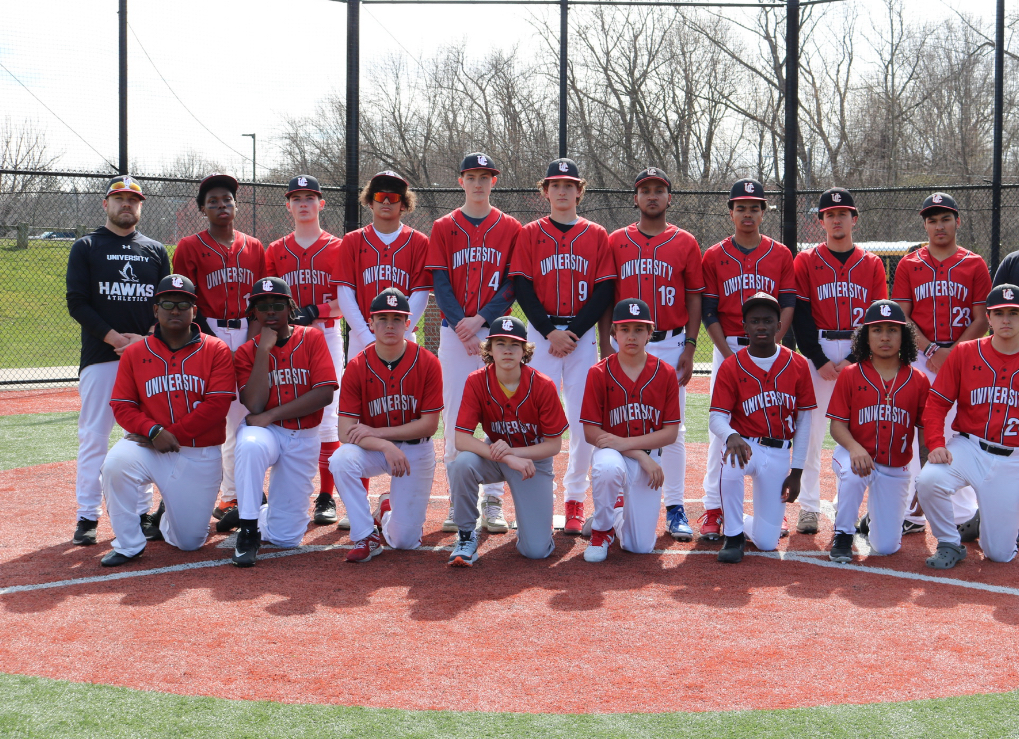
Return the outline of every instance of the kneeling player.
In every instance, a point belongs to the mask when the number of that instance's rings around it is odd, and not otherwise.
[[[949,569],[967,556],[954,520],[952,497],[965,484],[974,488],[980,510],[979,539],[985,558],[1003,563],[1014,559],[1019,531],[1019,498],[1015,491],[1015,481],[1019,475],[1019,391],[1019,287],[1002,283],[991,290],[985,305],[993,336],[957,344],[936,376],[925,411],[924,422],[929,457],[916,482],[917,494],[938,543],[936,554],[925,561],[930,568]],[[944,437],[945,417],[955,403],[958,409],[952,428],[959,433],[946,443]]]
[[[195,550],[205,542],[222,475],[221,447],[225,440],[227,414],[235,394],[235,379],[230,352],[224,341],[201,333],[194,321],[196,296],[194,285],[184,276],[173,274],[163,278],[157,288],[154,310],[157,324],[153,334],[127,348],[121,357],[111,401],[114,417],[127,434],[105,456],[101,477],[103,492],[114,533],[113,549],[100,562],[105,567],[118,566],[141,556],[147,540],[162,540],[183,550]],[[149,483],[157,485],[163,498],[150,528],[144,533],[137,512],[141,490]]]
[[[856,521],[865,491],[869,488],[867,505],[869,525],[868,538],[873,552],[882,556],[899,551],[903,532],[901,522],[906,512],[914,429],[922,428],[922,415],[930,388],[926,374],[910,365],[916,360],[917,348],[913,330],[900,306],[893,301],[881,300],[870,305],[854,338],[852,353],[859,360],[839,374],[828,408],[827,416],[831,421],[831,434],[838,445],[833,454],[832,468],[838,480],[838,497],[834,537],[829,560],[846,563],[851,561]]]
[[[288,318],[297,308],[287,283],[276,276],[256,281],[251,295],[249,309],[262,325],[261,334],[242,345],[235,354],[237,381],[242,401],[250,413],[238,429],[235,462],[240,524],[232,563],[243,568],[253,566],[264,534],[267,541],[288,548],[299,546],[310,519],[307,511],[320,451],[319,423],[338,386],[332,357],[322,332],[309,327],[289,325]],[[271,468],[267,504],[261,504],[264,477]]]
[[[431,436],[436,432],[442,405],[441,367],[435,355],[404,338],[410,327],[411,306],[405,295],[393,286],[383,290],[370,304],[370,328],[376,340],[348,362],[341,388],[339,406],[339,437],[343,443],[330,459],[330,468],[350,519],[351,539],[357,543],[345,558],[351,562],[367,561],[383,551],[378,526],[391,547],[410,550],[420,546],[435,467],[435,458]],[[382,496],[377,515],[373,517],[361,479],[385,474],[392,475],[390,492]]]
[[[798,496],[811,425],[811,411],[816,405],[807,359],[774,342],[780,323],[781,308],[777,299],[768,293],[758,292],[745,302],[742,309],[744,329],[750,345],[722,361],[711,398],[709,421],[710,431],[726,441],[719,472],[725,542],[718,556],[718,562],[737,563],[742,560],[747,537],[759,550],[770,551],[776,548],[781,534],[785,503],[794,501]],[[751,476],[753,483],[753,515],[744,515],[744,476]]]
[[[534,354],[534,344],[527,341],[526,327],[516,317],[504,317],[496,320],[481,348],[481,356],[487,367],[473,372],[468,376],[457,418],[455,443],[458,454],[448,468],[454,518],[459,531],[459,540],[449,559],[449,565],[470,567],[477,559],[478,486],[502,482],[509,484],[517,519],[517,550],[527,558],[538,559],[548,557],[555,548],[553,537],[553,457],[561,450],[562,436],[568,425],[555,384],[550,378],[525,365]],[[491,444],[472,435],[480,423]]]
[[[639,553],[649,553],[655,545],[664,476],[661,464],[663,449],[676,440],[681,422],[677,374],[675,368],[645,351],[654,328],[649,306],[639,298],[619,301],[613,312],[612,335],[618,346],[618,352],[601,361],[588,371],[581,416],[586,440],[594,446],[591,474],[594,509],[590,542],[583,557],[589,562],[605,561],[609,547],[618,534],[623,550]],[[623,507],[616,507],[618,497],[623,498]]]

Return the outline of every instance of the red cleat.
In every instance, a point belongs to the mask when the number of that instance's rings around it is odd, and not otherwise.
[[[716,542],[721,539],[721,527],[723,520],[722,509],[708,509],[698,520],[700,527],[700,539],[705,541]]]
[[[570,535],[581,535],[585,521],[584,512],[584,503],[577,501],[565,501],[565,513],[566,521],[564,529],[564,533]]]
[[[383,551],[380,535],[377,531],[373,531],[373,533],[357,542],[352,550],[350,550],[346,556],[346,561],[355,563],[366,562]]]

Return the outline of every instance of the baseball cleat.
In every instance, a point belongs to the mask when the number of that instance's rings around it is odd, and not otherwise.
[[[609,547],[615,539],[614,530],[604,531],[592,530],[591,535],[591,539],[584,553],[584,558],[586,562],[596,563],[605,561],[607,557]]]
[[[581,501],[565,501],[565,513],[566,521],[564,529],[564,533],[568,535],[580,535],[586,522],[584,516],[584,503]]]
[[[584,523],[582,528],[581,535],[584,538],[590,538],[592,534],[593,517],[586,519]]]
[[[378,505],[373,513],[373,517],[375,525],[380,533],[382,530],[382,525],[384,513],[391,511],[390,497],[390,493],[386,492],[380,496]]]
[[[448,562],[449,566],[458,567],[472,567],[478,558],[477,549],[478,549],[477,534],[473,529],[468,531],[464,530],[459,530],[459,539],[450,556]]]
[[[106,567],[116,567],[136,560],[142,556],[144,550],[134,555],[130,556],[125,555],[115,550],[112,550],[103,556],[100,562],[101,566]]]
[[[346,514],[337,522],[337,528],[342,529],[349,530],[350,524],[349,518]]]
[[[442,524],[442,531],[447,533],[454,532],[458,532],[459,528],[455,522],[454,513],[454,507],[450,505],[447,517]]]
[[[726,536],[723,548],[719,551],[718,558],[718,562],[723,563],[739,563],[743,559],[745,544],[745,535],[741,533],[735,536]]]
[[[72,543],[78,545],[93,545],[97,543],[97,521],[82,517],[78,520],[75,532],[72,539]]]
[[[216,531],[222,533],[229,532],[240,525],[239,512],[236,504],[227,510],[216,524]]]
[[[221,500],[213,510],[212,515],[216,520],[222,519],[225,513],[232,507],[236,507],[238,501],[234,500]]]
[[[700,540],[711,542],[718,542],[721,538],[721,527],[723,518],[721,509],[710,509],[705,511],[698,520],[700,531]]]
[[[853,535],[841,532],[836,532],[834,537],[829,556],[830,561],[841,563],[850,563],[852,560]]]
[[[980,513],[978,509],[974,516],[969,520],[957,526],[961,539],[963,543],[975,541],[979,537],[980,529]]]
[[[926,566],[937,569],[950,569],[967,557],[967,549],[961,545],[956,545],[946,542],[939,542],[935,554],[926,559]]]
[[[810,535],[816,534],[818,530],[819,520],[819,515],[817,512],[802,510],[799,513],[798,521],[796,529],[798,533]]]
[[[484,498],[482,507],[483,511],[483,524],[489,533],[506,533],[509,529],[509,525],[503,516],[502,500],[495,496],[489,495]]]
[[[315,501],[314,514],[314,523],[320,525],[329,525],[337,522],[337,515],[336,504],[332,494],[325,492],[321,492],[317,497]]]
[[[261,545],[261,534],[257,526],[257,521],[248,521],[241,524],[237,534],[232,563],[239,567],[251,567],[255,565],[258,551]]]
[[[856,526],[857,533],[864,535],[869,535],[870,519],[870,514],[868,513],[861,517]]]
[[[358,563],[365,562],[382,553],[383,549],[379,532],[373,528],[372,534],[356,542],[354,548],[349,551],[346,556],[346,562]]]
[[[165,501],[161,501],[156,513],[149,516],[148,527],[143,523],[142,527],[145,538],[149,541],[164,541],[164,537],[160,529],[161,518],[165,512]]]
[[[787,516],[783,516],[783,522],[780,531],[780,538],[788,537],[790,533]]]
[[[926,527],[924,523],[916,523],[908,520],[904,520],[902,526],[902,535],[906,534],[921,533],[925,531]]]
[[[619,493],[614,504],[614,509],[621,509],[624,507],[625,501],[623,493]]]
[[[683,542],[688,542],[693,540],[693,532],[686,515],[684,505],[676,505],[667,507],[666,516],[666,522],[668,531],[675,540]]]

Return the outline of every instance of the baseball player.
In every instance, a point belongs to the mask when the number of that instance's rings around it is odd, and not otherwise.
[[[441,369],[437,357],[405,338],[412,315],[410,303],[401,291],[391,286],[383,290],[370,304],[369,313],[374,342],[349,361],[340,391],[339,428],[343,444],[333,455],[329,463],[351,522],[351,539],[357,543],[345,558],[351,562],[365,562],[382,552],[381,533],[392,548],[413,549],[420,545],[435,468],[435,457],[431,437],[436,432],[442,405]],[[359,479],[385,474],[391,475],[391,489],[380,502],[377,517],[373,517],[366,492]]]
[[[294,223],[294,231],[271,243],[266,253],[266,275],[282,278],[289,286],[299,310],[291,319],[292,323],[312,327],[322,332],[332,358],[337,379],[341,378],[343,371],[343,345],[341,316],[331,279],[341,248],[339,239],[321,228],[319,215],[326,205],[317,179],[308,175],[299,175],[291,179],[285,197],[287,210]],[[315,498],[314,520],[317,525],[337,523],[336,503],[333,496],[334,484],[328,461],[339,446],[337,430],[337,405],[335,397],[334,402],[324,408],[322,421],[319,425],[321,437],[318,466],[321,488]]]
[[[154,312],[157,323],[154,334],[127,348],[122,356],[110,402],[114,416],[127,435],[111,448],[102,466],[103,493],[114,532],[113,549],[101,559],[102,567],[120,566],[141,556],[148,540],[162,540],[184,551],[197,549],[205,542],[222,475],[221,448],[226,434],[226,417],[237,386],[230,352],[224,342],[201,332],[193,322],[197,297],[194,285],[186,277],[171,274],[159,281]],[[141,485],[155,483],[159,488],[162,500],[149,531],[144,531],[136,514]]]
[[[966,557],[951,503],[955,491],[968,484],[974,488],[981,513],[979,524],[979,541],[985,557],[996,562],[1009,562],[1015,557],[1019,527],[1019,498],[1015,493],[1015,481],[1019,475],[1019,456],[1014,452],[1019,443],[1019,287],[1005,283],[992,288],[986,300],[986,312],[993,336],[957,344],[936,376],[924,413],[924,426],[929,456],[916,481],[918,497],[938,543],[936,553],[925,561],[930,568],[949,569]],[[944,430],[947,413],[955,403],[957,412],[951,428],[958,433],[946,443]]]
[[[680,417],[685,415],[686,386],[692,374],[694,353],[701,320],[701,296],[705,288],[702,272],[700,248],[695,238],[689,233],[667,222],[666,215],[672,200],[670,178],[659,168],[651,167],[638,174],[635,180],[634,204],[641,214],[638,222],[611,234],[609,241],[617,275],[615,300],[639,298],[651,307],[654,327],[646,350],[676,369],[679,386]],[[686,458],[685,426],[680,422],[677,439],[668,445],[663,454],[665,472],[664,495],[668,531],[678,541],[690,541],[693,535],[684,508]]]
[[[516,219],[491,206],[490,196],[499,172],[491,158],[482,153],[471,153],[462,160],[459,183],[465,192],[465,205],[433,223],[425,268],[432,273],[434,295],[442,316],[438,354],[443,374],[443,423],[445,431],[444,461],[448,468],[458,454],[453,433],[466,380],[471,372],[485,367],[478,345],[488,336],[489,327],[508,310],[514,299],[512,283],[508,278],[508,260],[521,227]],[[507,532],[508,525],[502,513],[503,485],[485,486],[484,523],[489,532]],[[458,530],[452,504],[442,529],[450,532]]]
[[[671,364],[650,354],[647,349],[654,327],[651,308],[641,299],[624,299],[613,308],[611,332],[618,349],[590,369],[586,380],[581,418],[587,442],[593,446],[591,474],[594,515],[590,518],[591,538],[583,556],[587,562],[600,562],[606,559],[609,547],[618,535],[623,550],[647,554],[654,546],[661,503],[661,490],[670,473],[662,467],[663,450],[677,438],[682,421],[679,403],[679,384]]]
[[[760,230],[768,205],[763,186],[758,180],[740,179],[732,185],[728,202],[729,211],[735,230],[733,235],[709,248],[702,259],[702,270],[706,288],[702,302],[702,319],[705,329],[714,345],[709,392],[713,391],[716,376],[723,360],[750,343],[744,332],[742,308],[745,300],[760,291],[769,293],[778,299],[781,309],[780,323],[774,340],[779,344],[791,326],[796,302],[796,291],[792,252],[782,244],[762,235]],[[718,488],[719,477],[714,465],[723,452],[724,441],[709,432],[708,464],[703,482],[705,512],[700,520],[700,537],[707,541],[719,541],[721,534],[721,500]]]
[[[933,193],[924,200],[920,213],[929,238],[926,245],[902,258],[897,266],[892,294],[913,326],[918,346],[926,348],[914,364],[932,383],[954,345],[986,335],[987,323],[984,301],[992,286],[984,258],[956,244],[956,232],[961,223],[957,203],[947,193]],[[967,486],[953,495],[956,523],[963,527],[963,541],[973,541],[978,535],[977,503],[973,489]],[[925,530],[925,518],[911,506],[903,522],[903,533],[910,533]],[[913,479],[919,474],[922,459],[918,442],[914,442],[913,456],[910,462],[910,474]],[[915,492],[910,491],[910,503],[915,505]],[[946,420],[950,425],[954,418],[953,409]]]
[[[182,238],[173,253],[173,271],[188,278],[197,288],[198,322],[227,344],[233,353],[257,331],[255,326],[249,327],[247,318],[248,300],[254,282],[266,274],[265,249],[260,241],[235,229],[237,180],[229,175],[215,172],[201,181],[196,199],[200,212],[209,220],[206,231]],[[227,418],[226,440],[222,448],[223,474],[220,502],[212,514],[219,520],[230,513],[223,526],[217,526],[218,531],[226,531],[236,525],[236,498],[234,471],[234,450],[237,428],[247,411],[238,398],[232,405]]]
[[[580,535],[585,522],[584,508],[592,448],[585,440],[580,415],[584,385],[588,370],[599,360],[595,325],[613,302],[615,273],[605,228],[577,216],[577,207],[583,198],[586,181],[581,178],[576,163],[570,159],[557,159],[550,163],[545,178],[539,182],[539,190],[551,207],[551,214],[524,226],[514,248],[510,268],[516,298],[528,319],[528,341],[535,345],[535,352],[530,364],[532,368],[552,378],[561,392],[570,426],[570,450],[565,479],[565,534]]]
[[[903,310],[894,301],[882,300],[870,305],[854,338],[853,355],[859,360],[840,373],[828,407],[827,416],[831,421],[831,434],[837,444],[833,455],[832,468],[838,480],[838,496],[834,538],[829,557],[831,561],[850,563],[857,518],[864,494],[868,490],[868,536],[872,551],[882,556],[899,551],[903,532],[901,522],[907,506],[907,491],[912,476],[909,469],[914,452],[912,445],[915,430],[922,436],[922,416],[930,387],[926,374],[913,366],[917,352],[914,332]]]
[[[776,343],[775,338],[780,328],[781,305],[771,293],[757,292],[743,304],[744,330],[749,339],[749,345],[724,360],[720,367],[711,398],[709,425],[713,433],[725,440],[725,448],[717,471],[722,501],[725,543],[718,556],[718,562],[737,563],[742,560],[747,538],[762,551],[774,551],[781,536],[785,503],[795,501],[799,493],[812,420],[811,412],[816,406],[807,360]],[[744,515],[744,482],[746,476],[752,477],[753,515]]]
[[[100,473],[114,422],[114,415],[109,405],[122,353],[131,344],[142,340],[154,324],[152,308],[155,289],[162,278],[170,273],[169,258],[163,245],[136,231],[145,197],[139,182],[126,175],[110,179],[103,202],[106,224],[73,243],[69,255],[66,278],[66,300],[70,316],[81,325],[81,350],[79,370],[79,390],[81,405],[78,423],[78,449],[75,492],[78,508],[73,544],[91,545],[96,543],[102,496]],[[151,501],[151,487],[138,503],[137,515],[147,517]]]
[[[800,534],[817,534],[820,506],[820,465],[827,407],[839,373],[856,360],[851,355],[853,330],[860,325],[867,309],[874,301],[887,298],[887,283],[884,265],[879,257],[854,246],[852,231],[859,217],[852,194],[843,188],[833,188],[821,193],[817,215],[826,234],[826,242],[798,253],[794,261],[798,300],[794,316],[794,332],[800,352],[807,357],[817,405],[810,426],[810,436],[799,498],[801,507],[796,529]]]
[[[320,448],[320,425],[325,407],[331,403],[333,394],[338,388],[335,367],[323,332],[308,327],[290,325],[287,318],[298,310],[287,283],[276,277],[266,277],[256,282],[250,298],[251,311],[261,327],[260,335],[242,345],[235,355],[235,366],[241,398],[249,412],[238,429],[236,462],[239,520],[233,563],[240,567],[253,567],[263,536],[278,547],[291,548],[299,546],[309,522],[308,503]],[[271,469],[267,504],[260,505],[266,471]]]
[[[456,422],[455,439],[458,455],[447,468],[459,538],[449,560],[451,566],[472,566],[477,559],[478,486],[508,481],[516,515],[518,552],[529,559],[547,558],[555,548],[553,537],[553,459],[561,449],[562,435],[569,426],[554,381],[526,365],[534,354],[534,345],[527,341],[527,330],[519,319],[509,316],[497,319],[481,347],[481,356],[487,367],[472,372],[467,378]],[[480,423],[487,437],[484,441],[473,436]]]

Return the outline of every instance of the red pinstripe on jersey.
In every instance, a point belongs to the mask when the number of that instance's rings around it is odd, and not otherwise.
[[[215,241],[208,231],[181,238],[173,254],[173,272],[187,276],[194,284],[198,293],[197,305],[207,319],[238,319],[246,316],[251,289],[255,281],[266,275],[265,249],[260,241],[236,230],[235,239],[231,247],[227,248]]]
[[[706,250],[702,262],[702,269],[705,286],[704,296],[718,299],[718,314],[723,333],[727,336],[744,336],[741,305],[757,291],[767,292],[777,298],[782,294],[796,295],[796,288],[792,254],[786,246],[768,237],[763,237],[758,247],[747,255],[733,243],[731,236]]]
[[[635,381],[630,379],[621,367],[617,355],[613,355],[599,362],[588,371],[581,411],[581,423],[597,426],[617,436],[628,437],[642,436],[662,429],[665,425],[681,423],[678,395],[678,379],[674,368],[649,353],[642,371]]]
[[[852,330],[861,323],[865,312],[872,302],[887,298],[887,284],[884,264],[878,256],[856,247],[844,266],[832,253],[825,243],[798,253],[794,261],[798,299],[809,302],[813,319],[819,330]]]
[[[363,424],[377,428],[401,426],[430,413],[437,413],[443,409],[441,368],[435,355],[411,342],[407,342],[405,354],[391,371],[379,358],[374,343],[349,361],[344,372],[339,401],[339,414],[356,418]]]
[[[366,321],[370,313],[370,302],[386,288],[396,287],[409,297],[414,292],[430,290],[432,277],[425,267],[429,246],[428,237],[404,224],[395,241],[388,245],[379,238],[373,226],[369,225],[345,235],[341,243],[331,280],[333,286],[345,286],[354,290],[359,309]]]
[[[457,431],[473,434],[479,423],[492,441],[503,439],[512,447],[532,446],[552,437],[561,436],[569,426],[554,381],[526,365],[522,365],[519,385],[511,397],[507,397],[497,378],[494,364],[473,372],[468,376],[456,424]]]
[[[341,241],[336,237],[323,231],[318,240],[307,249],[299,246],[293,233],[271,243],[266,252],[266,275],[280,277],[290,286],[293,298],[299,307],[310,305],[321,305],[336,296],[330,284],[330,278],[338,257]]]

